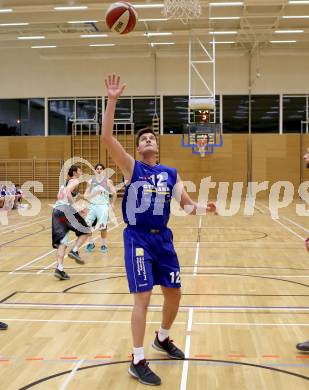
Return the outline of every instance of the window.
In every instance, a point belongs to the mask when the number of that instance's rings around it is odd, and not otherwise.
[[[249,117],[249,97],[246,95],[223,95],[223,133],[248,133]]]
[[[160,98],[143,98],[134,98],[133,103],[133,120],[136,132],[141,129],[148,126],[152,126],[152,124],[155,113],[160,117]]]
[[[44,99],[42,98],[32,99],[8,99],[0,100],[0,135],[5,136],[23,135],[25,136],[44,135]]]
[[[279,95],[253,95],[251,99],[251,116],[252,120],[251,125],[251,129],[252,133],[279,133],[279,108],[280,102]]]
[[[48,106],[49,130],[49,135],[67,135],[72,134],[72,122],[75,118],[74,99],[68,99],[58,100],[50,100]]]
[[[185,126],[188,122],[188,96],[163,96],[163,105],[164,127],[164,134],[182,134]]]
[[[76,103],[76,116],[77,120],[92,120],[96,122],[97,120],[97,100],[95,99],[78,99]]]
[[[129,122],[133,119],[131,113],[131,98],[127,97],[123,98],[119,98],[117,101],[115,115],[115,120],[118,121],[129,121]],[[106,109],[107,99],[105,99],[105,107]]]
[[[301,121],[305,121],[307,116],[306,113],[306,97],[284,96],[283,99],[283,133],[300,133],[301,129]]]

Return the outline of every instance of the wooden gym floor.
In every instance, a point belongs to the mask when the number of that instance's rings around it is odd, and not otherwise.
[[[233,217],[206,216],[171,217],[170,226],[174,232],[175,245],[182,267],[182,298],[180,311],[171,333],[172,337],[190,358],[186,362],[165,360],[165,356],[152,349],[151,344],[155,330],[159,328],[162,298],[159,288],[155,288],[149,311],[145,342],[146,357],[154,360],[150,365],[162,378],[162,389],[238,389],[308,389],[309,354],[300,354],[295,348],[296,343],[309,339],[308,303],[309,289],[309,254],[305,251],[303,241],[309,234],[308,220],[295,214],[295,203],[281,212],[279,220],[271,220],[265,201],[258,201],[254,216],[247,217],[240,213]],[[145,388],[127,374],[128,357],[131,352],[130,317],[132,299],[128,291],[123,265],[122,224],[117,226],[110,224],[108,255],[103,256],[97,247],[91,255],[81,251],[86,261],[85,266],[77,266],[73,260],[65,258],[65,268],[72,278],[68,281],[58,281],[53,276],[55,253],[51,247],[51,219],[50,208],[46,200],[38,217],[21,217],[15,210],[9,215],[9,226],[0,225],[0,320],[9,323],[9,330],[0,332],[0,389],[15,389],[124,389],[129,390]]]

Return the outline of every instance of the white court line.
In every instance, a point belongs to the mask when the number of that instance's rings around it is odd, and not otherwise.
[[[189,361],[187,359],[183,364],[182,375],[181,379],[180,390],[186,390],[187,386],[188,369],[189,365]],[[200,240],[198,240],[196,244],[196,251],[193,274],[189,276],[197,276],[197,269],[199,254],[199,246]],[[192,330],[193,318],[193,312],[194,308],[189,308],[188,318],[187,325],[187,332],[191,332]],[[185,358],[189,358],[190,354],[190,350],[191,336],[192,335],[188,334],[186,335],[185,352]],[[200,230],[202,223],[202,218],[200,215],[199,224],[199,230]]]
[[[252,322],[246,323],[241,323],[243,322],[238,323],[230,322],[232,323],[220,322],[195,322],[194,325],[212,325],[219,326],[217,325],[224,326],[277,326],[293,326],[309,327],[309,324],[297,323],[293,324],[289,323],[256,323]]]
[[[59,388],[59,390],[65,390],[70,382],[72,381],[77,371],[84,362],[84,360],[79,360],[73,368],[69,375],[67,376],[62,384]]]
[[[265,212],[259,207],[255,204],[254,207],[263,214],[265,214]]]
[[[46,257],[52,253],[56,251],[56,249],[52,249],[52,250],[43,254],[39,256],[33,260],[17,268],[9,273],[10,275],[15,273],[15,272],[20,270],[26,267],[35,263],[45,257]],[[120,225],[124,223],[125,222],[121,222],[120,224],[114,227],[115,228],[119,227]],[[75,238],[72,240],[68,242],[71,243],[75,241],[77,239]]]
[[[15,272],[20,270],[34,263],[47,256],[55,251],[55,249],[52,250],[39,256],[33,260],[17,268],[13,271],[12,270],[9,274],[11,275],[15,273]]]
[[[21,307],[19,308],[31,307],[50,308],[55,310],[64,309],[68,310],[69,309],[81,310],[88,309],[109,309],[113,310],[118,309],[118,310],[123,309],[127,310],[133,308],[133,305],[129,304],[125,305],[99,304],[52,304],[30,303],[7,303],[5,302],[0,304],[0,307]],[[183,307],[179,307],[179,311],[189,311],[190,309],[200,311],[206,310],[207,311],[213,311],[211,310],[219,311],[221,310],[226,311],[230,310],[235,311],[275,311],[273,312],[280,311],[296,312],[309,311],[309,307],[266,307],[254,306],[250,307],[246,306],[187,306]],[[149,311],[161,311],[162,307],[159,305],[149,305]]]
[[[57,264],[57,261],[54,261],[54,262],[46,266],[42,269],[36,272],[35,274],[40,274],[44,272],[46,270]],[[98,234],[98,236],[94,238],[94,242],[95,241],[100,237]],[[67,253],[64,257],[64,259],[68,258],[68,254]],[[85,246],[86,245],[87,245],[86,243],[82,245],[81,248]],[[75,237],[75,239],[73,241],[77,239]],[[71,241],[70,242],[71,244]]]
[[[187,386],[187,382],[188,370],[189,361],[185,360],[183,364],[182,377],[181,379],[180,390],[186,390]],[[189,332],[192,330],[193,316],[193,308],[190,308],[189,310],[187,326],[187,332]],[[190,353],[190,349],[191,335],[187,335],[186,337],[185,352],[185,357],[189,359]]]
[[[90,323],[97,324],[130,324],[131,322],[129,319],[128,321],[122,320],[69,320],[43,319],[28,319],[6,318],[0,318],[4,321],[13,322],[20,322],[57,323],[61,324],[64,323],[81,324],[85,323],[86,324]],[[309,323],[264,323],[246,322],[248,323],[240,322],[192,322],[193,325],[200,325],[219,326],[217,325],[224,326],[285,326],[290,327],[292,326],[309,327]],[[188,322],[176,321],[172,325],[183,325],[188,324]],[[146,324],[161,324],[161,321],[146,321]]]
[[[220,274],[210,273],[208,274],[198,274],[194,275],[190,274],[181,274],[181,278],[190,277],[194,276],[197,277],[233,277],[235,278],[245,276],[251,277],[258,276],[256,277],[275,278],[309,278],[309,275],[289,275],[271,274],[267,275],[261,274],[241,274],[241,273],[236,275],[232,274]],[[70,275],[85,276],[95,276],[93,275],[102,276],[125,276],[125,273],[102,273],[94,272],[90,273],[78,272],[70,272]],[[43,273],[39,274],[36,272],[18,272],[13,275],[27,275],[46,276],[50,276],[50,273]]]
[[[28,222],[21,222],[19,222],[19,223],[11,225],[9,224],[4,226],[0,226],[0,232],[1,234],[3,230],[4,231],[10,228],[14,228],[16,226],[21,226],[19,225],[27,226]],[[46,216],[43,216],[39,217],[35,217],[29,221],[30,222],[34,222],[35,220],[38,221],[43,218],[46,218]]]
[[[271,218],[271,215],[268,216],[272,219],[271,220],[279,224],[285,229],[303,241],[305,240],[305,238],[301,236],[293,230],[288,227],[288,226],[276,219]],[[266,206],[262,205],[261,206],[267,209]]]
[[[282,218],[288,221],[301,229],[306,232],[309,233],[309,230],[307,229],[303,226],[290,219],[286,217],[284,217]]]
[[[58,323],[60,324],[65,323],[80,324],[84,323],[86,324],[90,323],[97,324],[130,324],[131,320],[126,321],[124,320],[59,320],[51,319],[53,320],[45,319],[46,320],[40,319],[26,319],[6,318],[0,318],[4,321],[13,322],[32,322],[45,323],[43,322],[52,323]],[[161,324],[162,321],[146,321],[146,324]],[[174,322],[173,325],[182,325],[186,324],[186,322]]]
[[[15,232],[17,230],[28,228],[30,226],[34,225],[38,223],[40,223],[46,220],[48,220],[51,218],[47,217],[29,224],[25,224],[24,226],[21,226],[17,228],[11,228],[11,230],[7,230],[3,231],[0,232],[1,235],[6,234],[11,232]]]
[[[194,265],[193,275],[196,276],[197,274],[198,266],[199,256],[200,240],[201,239],[199,239],[196,246],[195,260]],[[202,223],[202,218],[200,215],[199,220],[199,230],[201,229]]]
[[[295,232],[295,231],[291,229],[283,223],[278,220],[274,219],[273,220],[273,221],[279,224],[284,228],[296,236],[301,240],[303,241],[307,238],[301,236]]]
[[[58,262],[54,262],[44,267],[42,270],[38,271],[37,270],[37,274],[40,274],[44,272],[44,270],[46,270],[50,268],[56,264]],[[109,232],[122,225],[124,222],[119,223],[121,224],[116,225],[111,228],[108,228],[107,231]],[[82,248],[86,246],[87,244],[87,239],[86,242],[80,247]],[[94,239],[95,242],[100,236],[100,233]],[[64,259],[68,257],[68,255],[67,253],[64,257]],[[71,244],[71,242],[76,240],[76,237],[74,240],[70,241]]]

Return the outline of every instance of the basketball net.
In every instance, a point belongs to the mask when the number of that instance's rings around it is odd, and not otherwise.
[[[179,19],[186,23],[191,19],[200,18],[202,11],[201,6],[199,0],[164,0],[163,15],[169,19]]]
[[[204,137],[200,139],[196,141],[196,143],[198,148],[199,154],[200,152],[201,157],[205,157],[206,152],[206,148],[208,144],[208,135],[205,135],[206,136],[202,136]]]

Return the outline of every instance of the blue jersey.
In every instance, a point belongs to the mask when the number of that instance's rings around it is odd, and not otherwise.
[[[170,204],[173,194],[173,190],[177,180],[177,170],[160,164],[153,166],[148,165],[140,161],[135,161],[131,182],[127,187],[123,198],[122,205],[123,219],[128,225],[135,226],[142,229],[157,229],[162,230],[166,228],[169,220],[170,212]]]

